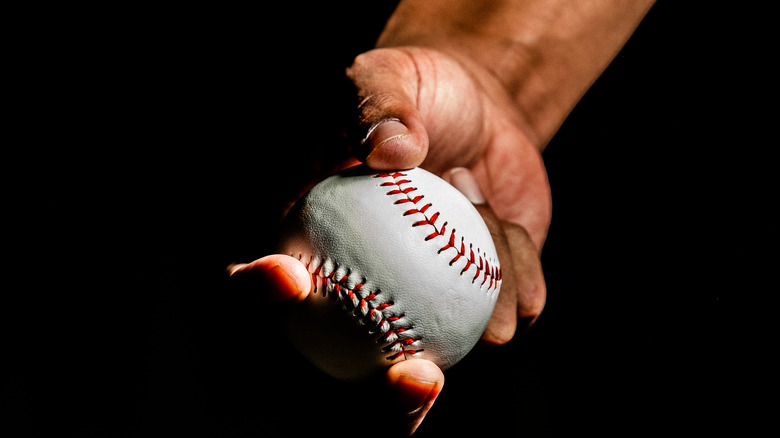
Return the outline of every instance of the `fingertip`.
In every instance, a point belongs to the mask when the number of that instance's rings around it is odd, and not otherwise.
[[[502,265],[503,279],[500,292],[492,315],[482,336],[483,344],[500,345],[507,343],[518,333],[526,334],[539,317],[545,305],[546,297],[546,287],[541,262],[533,242],[523,227],[513,223],[499,220],[487,206],[477,206],[493,236],[497,252]]]
[[[298,302],[304,300],[308,295],[311,289],[311,278],[305,266],[298,260],[289,256],[276,254],[264,257],[247,264],[235,264],[228,266],[227,270],[232,281],[243,283],[246,288],[262,293],[267,300],[274,302]]]
[[[226,271],[229,277],[233,276],[234,273],[240,270],[246,266],[248,265],[245,263],[232,263],[226,267]]]
[[[427,139],[422,129],[411,129],[397,118],[391,118],[382,121],[370,129],[365,141],[367,154],[364,160],[367,166],[377,170],[406,169],[418,166],[423,162],[427,153]]]
[[[512,261],[515,266],[513,275],[516,279],[517,297],[517,321],[518,329],[525,332],[536,322],[545,307],[546,299],[546,286],[543,271],[536,247],[527,231],[517,224],[505,223],[504,228],[507,240],[513,243],[510,247]]]
[[[486,204],[486,199],[480,187],[478,182],[471,171],[469,169],[462,167],[456,167],[445,172],[441,177],[457,189],[474,205],[482,205]]]
[[[508,318],[496,318],[496,314],[495,311],[493,317],[490,321],[481,338],[482,343],[493,346],[498,346],[503,345],[511,341],[515,334],[517,327],[517,319],[513,308],[507,317]]]
[[[444,375],[440,368],[431,361],[420,359],[410,359],[395,364],[388,370],[387,377],[388,384],[395,396],[398,410],[401,414],[406,433],[412,434],[422,422],[441,391],[444,383]]]
[[[444,379],[444,375],[440,368],[432,361],[421,359],[408,359],[403,361],[399,362],[388,369],[388,380],[391,386],[394,386],[398,381],[402,377],[414,380],[420,382],[429,382],[434,383],[439,386],[443,385]]]

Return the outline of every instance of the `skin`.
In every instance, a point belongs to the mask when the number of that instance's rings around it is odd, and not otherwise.
[[[575,3],[557,0],[428,0],[424,2],[408,0],[400,2],[373,50],[358,56],[346,73],[356,87],[359,106],[359,124],[367,135],[356,149],[356,158],[377,170],[423,167],[444,177],[476,204],[492,234],[502,263],[504,278],[497,305],[483,336],[484,343],[500,345],[510,341],[517,330],[528,330],[544,308],[546,290],[539,257],[551,218],[551,195],[541,153],[574,106],[619,51],[651,6],[653,1],[588,0]],[[388,368],[384,386],[397,405],[391,421],[398,436],[411,435],[427,414],[444,384],[444,374],[432,362],[418,359],[404,361]],[[269,255],[250,263],[230,267],[231,277],[243,277],[265,294],[270,306],[292,306],[306,298],[311,288],[310,275],[298,260],[282,255]]]

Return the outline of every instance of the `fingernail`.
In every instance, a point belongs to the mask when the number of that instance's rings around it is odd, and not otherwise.
[[[485,204],[486,200],[481,190],[477,181],[470,170],[460,167],[449,170],[443,177],[443,178],[456,188],[473,204],[478,205]]]
[[[402,390],[397,391],[398,397],[399,407],[402,412],[407,415],[412,415],[416,414],[422,410],[426,404],[437,396],[436,392],[437,388],[436,382],[422,381],[406,375],[401,375],[398,380],[396,386],[403,386]]]
[[[244,267],[248,265],[244,263],[231,263],[225,269],[228,276],[231,276]]]
[[[397,137],[409,134],[408,128],[396,118],[390,118],[379,122],[370,128],[363,142],[368,144],[368,146],[374,145],[373,149],[390,140]]]

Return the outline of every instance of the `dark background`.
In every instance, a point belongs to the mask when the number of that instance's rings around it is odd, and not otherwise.
[[[280,206],[298,191],[299,174],[309,162],[321,171],[340,159],[349,104],[342,71],[356,54],[371,48],[395,2],[379,5],[278,6],[261,10],[183,9],[100,11],[99,18],[70,21],[38,43],[40,68],[30,68],[32,105],[56,121],[28,127],[28,135],[49,147],[32,147],[24,159],[35,176],[17,179],[11,189],[45,179],[45,184],[20,197],[13,234],[20,242],[12,290],[21,302],[6,307],[9,318],[5,416],[29,435],[128,436],[275,436],[333,432],[371,437],[386,421],[381,390],[345,387],[329,380],[298,357],[270,321],[267,308],[227,286],[223,270],[229,263],[249,261],[269,253]],[[772,203],[754,192],[761,174],[752,168],[758,143],[748,138],[754,120],[750,103],[760,78],[744,65],[752,11],[713,10],[711,5],[661,1],[567,120],[544,153],[553,195],[553,219],[542,259],[549,294],[544,314],[528,333],[497,349],[478,349],[446,374],[447,385],[417,435],[555,436],[586,433],[627,436],[684,432],[696,435],[752,426],[756,414],[744,416],[742,388],[753,385],[752,357],[736,329],[736,298],[759,274],[749,258],[755,249],[753,206]],[[57,21],[57,11],[48,11],[47,20]]]

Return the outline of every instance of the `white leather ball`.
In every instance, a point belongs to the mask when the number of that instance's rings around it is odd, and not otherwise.
[[[392,364],[410,358],[427,358],[444,370],[461,360],[479,340],[492,313],[501,286],[501,270],[492,238],[479,213],[459,191],[438,177],[420,168],[391,172],[380,172],[357,166],[324,180],[298,201],[284,220],[278,252],[299,258],[311,273],[313,288],[308,297],[285,315],[284,328],[291,341],[316,366],[336,378],[353,381],[365,379],[385,371]]]

